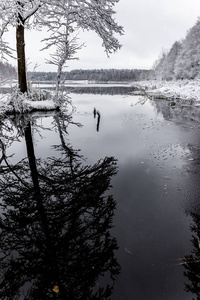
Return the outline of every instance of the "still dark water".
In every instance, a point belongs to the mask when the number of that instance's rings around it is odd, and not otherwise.
[[[36,113],[23,119],[11,117],[1,121],[1,161],[0,178],[1,216],[1,254],[0,299],[86,299],[145,300],[176,299],[180,300],[199,299],[200,243],[200,206],[199,191],[200,147],[199,132],[200,128],[199,107],[178,103],[175,106],[164,100],[145,100],[140,97],[117,93],[111,95],[107,93],[90,93],[76,94],[72,92],[71,97],[76,110],[71,113],[71,109],[63,115],[59,113]],[[97,113],[94,119],[94,107]]]

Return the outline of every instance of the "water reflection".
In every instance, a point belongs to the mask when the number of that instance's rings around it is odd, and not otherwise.
[[[137,89],[135,87],[124,84],[124,86],[122,85],[114,85],[104,84],[97,86],[99,85],[91,85],[93,84],[86,86],[79,86],[72,89],[73,93],[82,94],[87,94],[112,95],[122,95],[126,94],[127,95],[131,93]]]
[[[181,260],[180,265],[184,266],[185,284],[185,291],[189,292],[193,296],[192,299],[200,299],[200,224],[199,187],[200,156],[199,137],[200,116],[199,115],[199,103],[185,100],[173,102],[160,99],[156,99],[158,100],[152,101],[152,105],[156,108],[157,112],[161,113],[166,121],[173,121],[173,122],[187,129],[188,133],[187,139],[185,139],[185,144],[188,150],[184,159],[183,173],[185,177],[185,186],[181,189],[184,191],[185,213],[191,219],[190,228],[192,238],[191,241],[192,248],[190,252],[179,260]],[[179,130],[179,139],[181,133]]]
[[[192,102],[188,100],[175,100],[175,102],[171,100],[172,101],[161,99],[157,99],[153,101],[151,101],[152,105],[156,108],[157,112],[162,114],[165,120],[175,122],[176,124],[180,124],[186,127],[192,127],[190,128],[196,127],[200,125],[199,106],[198,102]]]
[[[116,160],[112,157],[107,157],[90,166],[83,164],[83,160],[78,151],[73,150],[67,139],[67,126],[71,121],[70,117],[55,113],[53,127],[60,137],[60,144],[54,147],[57,154],[46,159],[38,159],[35,154],[33,135],[33,130],[39,130],[34,119],[13,119],[1,120],[0,128],[2,136],[0,143],[1,154],[0,163],[0,193],[1,201],[0,208],[2,212],[0,219],[0,266],[1,270],[0,283],[0,289],[1,299],[110,299],[113,289],[115,280],[120,271],[120,267],[115,256],[115,251],[118,247],[116,239],[111,236],[110,231],[116,203],[111,195],[104,195],[110,186],[111,177],[116,174]],[[25,157],[18,162],[10,162],[14,159],[7,154],[7,148],[21,138],[24,135],[28,158]],[[106,275],[106,282],[102,283],[101,278]]]
[[[191,157],[189,162],[186,166],[185,171],[188,177],[188,186],[192,193],[192,197],[187,194],[186,212],[190,217],[191,223],[190,221],[191,241],[192,248],[189,254],[185,255],[182,260],[182,264],[184,268],[184,275],[186,276],[187,280],[185,284],[185,290],[190,293],[194,294],[192,299],[200,299],[200,275],[199,277],[200,271],[200,216],[199,193],[199,175],[200,167],[199,163],[200,159],[200,149],[199,145],[190,144],[189,147],[191,153]]]
[[[190,228],[192,232],[192,242],[193,248],[191,252],[191,254],[187,255],[183,258],[183,265],[185,269],[184,275],[187,277],[188,281],[185,285],[185,287],[186,291],[192,293],[195,298],[192,299],[200,299],[200,276],[199,278],[200,270],[200,210],[197,211],[199,212],[193,213],[191,214],[192,220],[193,221]]]
[[[128,95],[137,90],[134,86],[132,86],[128,83],[121,84],[117,83],[111,84],[82,84],[77,83],[73,84],[67,84],[61,88],[66,91],[78,94],[86,94],[107,95],[124,95],[124,94]],[[55,84],[46,82],[40,84],[40,88],[42,88],[48,90],[55,90]],[[10,87],[4,88],[0,87],[0,92],[4,94],[5,93],[10,93],[11,89]],[[38,87],[38,84],[35,85]]]

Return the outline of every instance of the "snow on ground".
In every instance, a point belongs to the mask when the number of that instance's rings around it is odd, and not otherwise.
[[[137,83],[133,83],[133,85],[140,89],[143,89],[147,95],[152,96],[155,98],[167,98],[174,99],[193,100],[199,102],[200,100],[200,80],[190,80],[168,81],[159,81],[153,80],[151,81],[142,81]]]

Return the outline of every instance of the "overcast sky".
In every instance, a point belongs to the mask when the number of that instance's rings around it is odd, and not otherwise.
[[[163,49],[170,49],[173,43],[184,38],[187,32],[195,23],[200,15],[200,0],[120,0],[115,8],[116,12],[115,18],[119,24],[124,27],[124,36],[119,37],[119,41],[123,46],[120,50],[108,59],[101,45],[101,40],[92,32],[81,34],[80,39],[80,43],[85,42],[86,46],[78,52],[79,61],[70,61],[68,64],[68,70],[80,68],[84,69],[107,68],[123,68],[134,69],[136,68],[149,69],[157,58]],[[41,47],[39,36],[42,34],[28,32],[26,35],[26,50],[30,71],[37,61],[39,65],[36,71],[56,71],[54,66],[45,64],[45,58],[48,53],[39,51]],[[13,40],[15,39],[15,32],[10,34]]]

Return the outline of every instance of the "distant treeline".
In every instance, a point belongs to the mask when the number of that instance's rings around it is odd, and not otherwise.
[[[16,68],[15,68],[10,64],[6,62],[1,62],[0,60],[0,79],[1,81],[8,78],[16,78],[17,76]]]
[[[126,69],[103,69],[85,70],[80,69],[76,70],[73,70],[68,72],[64,72],[62,76],[64,80],[85,80],[99,82],[107,82],[109,81],[116,82],[135,81],[146,80],[150,78],[151,70]],[[47,81],[55,81],[56,79],[56,72],[28,72],[28,74],[30,81],[36,82]]]

